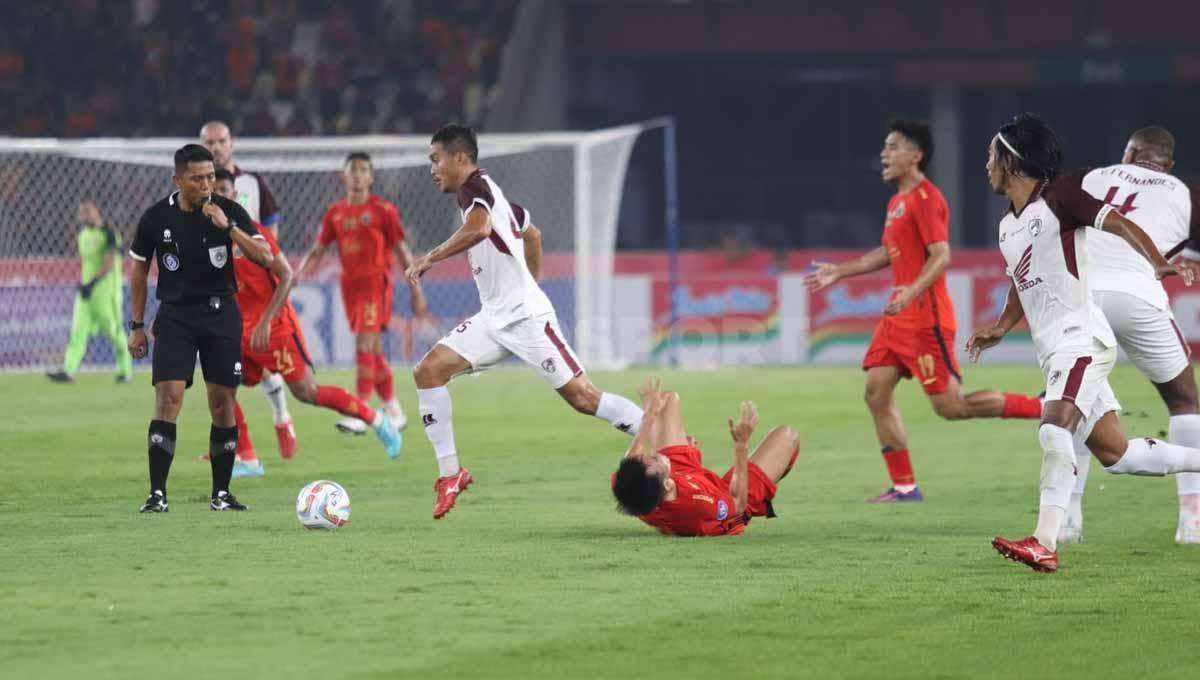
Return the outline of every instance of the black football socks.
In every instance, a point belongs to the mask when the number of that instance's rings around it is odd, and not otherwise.
[[[167,480],[175,452],[176,442],[176,423],[160,420],[152,420],[149,425],[148,438],[148,450],[150,485],[150,492],[161,491],[165,497]]]
[[[210,429],[210,437],[209,448],[212,476],[212,495],[216,496],[221,490],[228,492],[236,456],[238,429],[236,425],[231,427],[220,427],[213,425]]]

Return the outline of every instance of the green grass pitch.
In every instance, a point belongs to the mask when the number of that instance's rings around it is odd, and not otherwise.
[[[478,480],[444,521],[431,521],[434,456],[418,422],[407,431],[403,459],[391,463],[372,437],[350,438],[334,432],[335,415],[292,402],[302,449],[294,461],[278,459],[264,396],[256,389],[241,392],[267,478],[235,481],[234,492],[252,509],[243,515],[208,511],[207,416],[201,389],[188,391],[170,486],[171,514],[150,517],[135,512],[147,492],[145,438],[153,397],[144,372],[130,385],[113,386],[109,374],[84,375],[72,386],[50,385],[40,376],[0,375],[0,510],[0,676],[7,678],[808,678],[1193,677],[1200,609],[1200,548],[1174,545],[1176,503],[1172,479],[1112,478],[1093,465],[1086,510],[1086,544],[1062,549],[1063,571],[1045,576],[998,557],[988,543],[994,534],[1022,537],[1034,528],[1040,455],[1032,421],[940,422],[911,382],[899,389],[924,505],[870,506],[862,502],[888,485],[861,396],[862,374],[852,367],[663,371],[666,384],[683,395],[685,418],[711,466],[722,473],[732,460],[725,421],[743,398],[759,402],[763,426],[790,423],[802,433],[802,456],[777,496],[778,520],[756,520],[743,536],[723,539],[670,539],[614,511],[607,480],[628,440],[597,420],[574,414],[530,372],[509,368],[453,384],[455,428],[462,457]],[[336,532],[305,532],[293,516],[299,487],[317,478],[332,478],[347,487],[354,505],[351,523]],[[1151,435],[1165,429],[1165,412],[1150,385],[1124,364],[1113,377],[1129,435]],[[968,386],[1037,392],[1041,379],[1034,366],[967,368]],[[595,374],[601,387],[633,395],[642,371]],[[417,408],[411,381],[398,369],[398,389],[410,416]],[[320,379],[352,385],[349,372],[327,371]]]

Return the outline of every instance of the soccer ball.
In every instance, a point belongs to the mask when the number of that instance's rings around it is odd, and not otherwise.
[[[335,482],[324,480],[318,480],[306,485],[299,493],[296,504],[296,512],[299,522],[308,529],[335,529],[343,525],[349,520],[351,512],[350,500],[344,488]]]

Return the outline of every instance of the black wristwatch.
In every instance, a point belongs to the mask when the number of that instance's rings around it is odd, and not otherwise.
[[[136,321],[131,320],[128,325],[129,331],[135,331],[141,329],[143,329],[145,325],[144,322]]]

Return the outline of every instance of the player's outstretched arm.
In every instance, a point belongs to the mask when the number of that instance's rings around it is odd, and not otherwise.
[[[731,479],[730,492],[735,501],[736,514],[740,515],[745,511],[748,501],[748,443],[758,422],[758,414],[756,406],[753,402],[741,402],[739,419],[736,423],[732,417],[728,419],[732,439],[734,443],[734,473]]]
[[[1149,236],[1136,224],[1115,210],[1110,210],[1104,219],[1102,226],[1103,230],[1121,237],[1125,240],[1154,266],[1157,278],[1161,279],[1169,276],[1178,275],[1183,279],[1186,285],[1190,286],[1195,278],[1195,268],[1190,262],[1174,265],[1168,262],[1158,250]]]
[[[1007,296],[1005,306],[999,318],[991,326],[975,331],[968,340],[966,347],[969,356],[973,362],[977,362],[983,351],[999,343],[1006,334],[1024,318],[1024,313],[1015,284],[1010,283],[1010,287]]]
[[[540,230],[535,225],[529,224],[522,234],[524,245],[525,258],[528,269],[535,280],[540,280],[543,250]]]
[[[812,290],[820,290],[844,278],[848,278],[880,270],[889,266],[890,260],[886,248],[881,246],[853,260],[836,264],[825,262],[814,262],[815,270],[806,275],[804,280],[806,285]]]
[[[945,271],[951,260],[950,248],[948,242],[944,241],[929,243],[926,247],[927,258],[918,276],[910,285],[894,286],[891,300],[883,312],[888,315],[898,314],[938,279]]]
[[[466,219],[459,229],[445,241],[424,255],[416,259],[406,270],[406,276],[410,281],[415,282],[436,263],[462,253],[491,235],[490,214],[482,208],[476,208],[469,211]]]
[[[429,315],[427,301],[419,281],[407,280],[410,289],[412,309],[414,317],[425,317]],[[401,240],[396,242],[393,248],[402,271],[406,272],[412,266],[414,259],[405,241]]]
[[[305,279],[319,263],[327,251],[328,247],[317,243],[306,253],[294,275],[293,280],[295,282]]]

